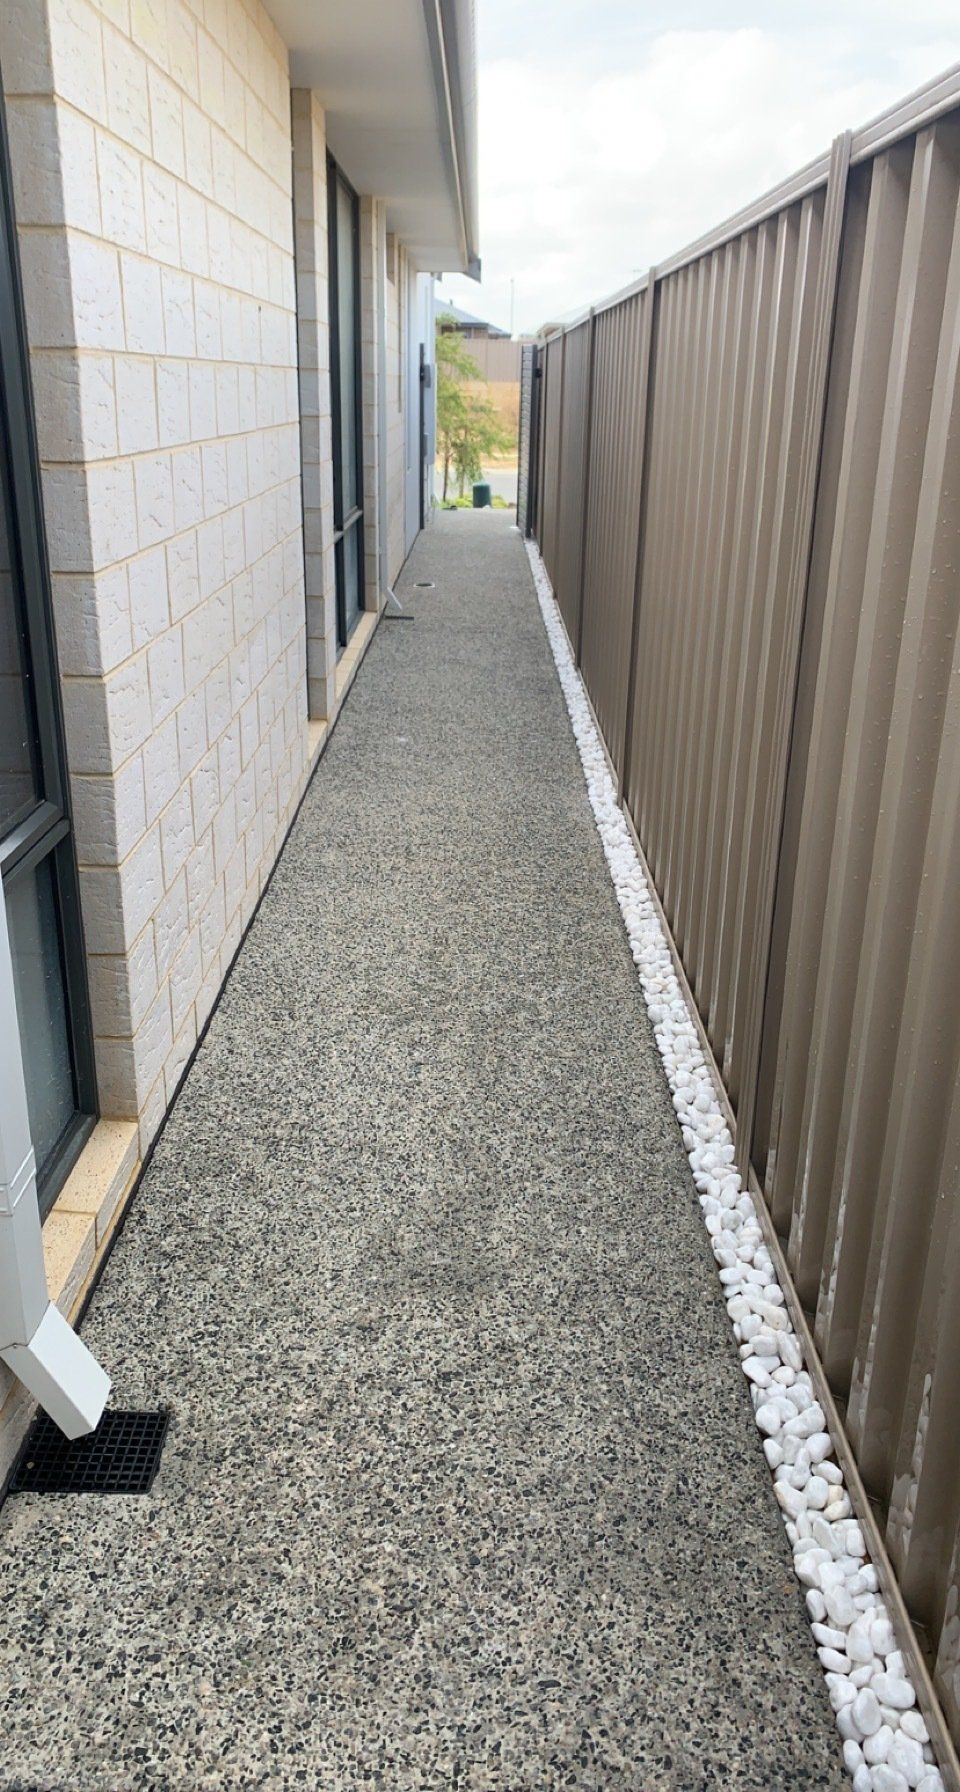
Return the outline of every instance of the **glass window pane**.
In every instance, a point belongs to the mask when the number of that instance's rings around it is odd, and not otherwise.
[[[4,888],[29,1112],[38,1172],[42,1171],[76,1109],[61,962],[59,929],[52,855],[31,871],[19,874]]]
[[[17,575],[11,554],[5,497],[8,486],[6,463],[0,466],[0,836],[6,833],[13,822],[36,801],[39,794],[34,767],[32,718],[30,710],[27,680],[28,663],[19,594],[14,582]],[[0,438],[0,458],[7,451]]]
[[[337,305],[338,309],[340,394],[340,440],[342,516],[346,517],[358,505],[356,412],[358,395],[356,374],[357,352],[356,327],[357,273],[355,262],[357,246],[354,229],[354,201],[342,182],[337,180],[337,225],[338,275]]]
[[[359,616],[361,608],[361,576],[362,566],[360,550],[363,523],[359,519],[346,531],[343,542],[343,564],[346,631],[349,635]]]

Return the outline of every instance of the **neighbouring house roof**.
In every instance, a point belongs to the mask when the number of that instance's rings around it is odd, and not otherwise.
[[[450,303],[437,298],[437,315],[440,322],[446,318],[450,318],[458,329],[480,331],[492,338],[510,338],[508,332]]]
[[[292,85],[314,89],[325,109],[328,146],[357,190],[385,200],[388,228],[402,240],[418,269],[436,273],[459,271],[479,278],[477,213],[476,61],[474,0],[349,0],[267,0],[271,15],[289,47]]]

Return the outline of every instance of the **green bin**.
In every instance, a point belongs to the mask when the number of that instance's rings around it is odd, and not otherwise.
[[[491,487],[489,482],[483,481],[472,484],[473,508],[482,508],[491,507]]]

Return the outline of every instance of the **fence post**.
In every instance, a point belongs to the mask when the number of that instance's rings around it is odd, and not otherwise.
[[[649,442],[653,392],[653,363],[654,317],[657,292],[657,270],[654,265],[648,272],[640,351],[641,383],[639,402],[641,417],[641,429],[639,446],[640,468],[640,488],[631,616],[631,631],[627,675],[627,695],[622,753],[618,767],[618,802],[623,803],[626,774],[631,752],[634,722],[636,670],[647,497],[648,490]]]
[[[753,948],[749,958],[758,966],[746,1014],[742,1079],[736,1130],[736,1159],[743,1178],[748,1177],[760,1074],[763,1031],[771,966],[772,935],[777,895],[790,756],[814,532],[840,266],[851,141],[849,130],[836,138],[832,144],[826,190],[810,376],[809,402],[801,448],[795,547],[789,571],[785,616],[785,661],[788,671],[776,719],[773,740],[774,764],[764,828]]]
[[[553,565],[551,575],[552,580],[555,584],[555,596],[559,582],[559,558],[558,543],[559,517],[562,501],[564,413],[566,398],[565,384],[566,332],[563,328],[560,338],[558,407],[557,412],[557,430],[554,493],[554,509],[551,525],[553,533],[552,540]]]
[[[532,347],[527,500],[527,537],[536,539],[539,520],[539,480],[540,428],[542,385],[541,349],[535,343]]]
[[[596,310],[591,306],[589,314],[588,376],[584,428],[584,463],[581,496],[581,517],[578,583],[577,636],[575,647],[576,666],[580,668],[582,657],[584,588],[588,511],[590,492],[591,440],[594,384],[596,329]]]

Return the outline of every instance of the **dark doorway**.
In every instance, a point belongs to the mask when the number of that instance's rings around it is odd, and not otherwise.
[[[358,197],[332,158],[328,157],[329,314],[330,318],[334,520],[338,645],[342,651],[363,609],[364,567],[361,356],[360,335],[360,250]]]
[[[52,613],[5,122],[0,103],[0,872],[10,941],[23,1067],[42,1212],[47,1212],[95,1122],[96,1108],[95,1074]]]

